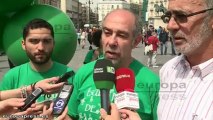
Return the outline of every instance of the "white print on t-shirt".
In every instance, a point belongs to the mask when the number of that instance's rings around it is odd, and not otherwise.
[[[100,111],[101,106],[100,102],[96,101],[99,100],[100,100],[100,91],[99,89],[89,88],[84,94],[85,96],[80,100],[80,104],[79,104],[83,110],[84,111],[79,111],[79,120],[96,120],[93,116],[96,115],[96,116],[100,114],[99,109]],[[111,97],[110,97],[110,101],[114,101],[115,91],[116,90],[112,89],[110,91],[110,96],[113,96]],[[96,119],[98,120],[100,119]]]

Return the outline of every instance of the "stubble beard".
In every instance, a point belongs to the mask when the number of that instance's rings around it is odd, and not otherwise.
[[[190,55],[195,53],[195,51],[199,50],[199,49],[204,42],[206,42],[207,39],[208,41],[208,37],[211,36],[212,32],[211,27],[208,26],[208,19],[206,18],[203,22],[201,26],[200,25],[201,30],[200,28],[198,33],[193,36],[191,41],[189,42],[187,41],[184,46],[179,46],[181,47],[176,46],[176,48],[177,52],[181,53],[185,55]]]
[[[26,53],[32,63],[37,65],[41,65],[45,64],[50,60],[52,53],[52,52],[47,53],[43,53],[45,54],[44,57],[45,58],[39,59],[38,59],[33,55],[29,52],[27,50]]]

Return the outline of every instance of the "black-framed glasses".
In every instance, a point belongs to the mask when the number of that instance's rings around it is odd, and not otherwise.
[[[184,23],[187,22],[187,18],[191,16],[197,15],[203,13],[204,13],[210,10],[213,10],[213,8],[209,8],[204,10],[203,10],[189,14],[185,14],[180,12],[176,12],[172,13],[171,11],[167,11],[164,15],[161,16],[161,20],[162,19],[164,23],[169,23],[169,22],[172,16],[174,18],[176,22],[180,23]]]

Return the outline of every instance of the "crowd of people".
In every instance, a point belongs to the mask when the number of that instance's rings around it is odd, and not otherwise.
[[[89,50],[92,50],[94,48],[92,47],[93,43],[92,38],[94,33],[99,29],[94,27],[92,28],[85,28],[77,30],[77,35],[78,45],[82,47],[83,50],[86,44],[86,41],[88,41],[90,46],[89,45]]]
[[[102,29],[92,33],[89,39],[90,45],[95,44],[97,49],[89,51],[83,65],[76,71],[74,76],[68,79],[68,84],[73,84],[74,88],[68,104],[66,108],[61,115],[57,116],[53,116],[53,102],[64,82],[57,83],[60,75],[66,72],[74,70],[66,66],[52,60],[51,55],[55,45],[53,28],[47,21],[40,19],[34,19],[27,24],[24,28],[23,33],[22,47],[29,58],[29,62],[15,67],[7,72],[4,76],[0,84],[0,119],[8,119],[8,116],[34,115],[43,116],[47,118],[37,117],[32,118],[35,120],[53,119],[56,117],[60,120],[148,120],[213,120],[213,99],[212,95],[213,77],[213,0],[170,0],[168,3],[168,10],[161,18],[167,25],[168,33],[166,29],[160,27],[156,31],[151,25],[149,31],[147,31],[144,42],[146,46],[152,45],[152,51],[147,53],[149,60],[147,64],[156,67],[156,50],[159,45],[162,55],[167,53],[167,41],[171,40],[171,43],[181,55],[175,57],[164,64],[159,73],[159,76],[153,72],[150,68],[136,60],[132,55],[132,51],[141,41],[138,18],[134,13],[126,9],[117,9],[108,13],[103,20],[102,25]],[[120,109],[113,103],[114,97],[117,92],[115,88],[110,90],[111,114],[107,114],[105,110],[101,108],[100,93],[99,89],[96,89],[93,76],[94,67],[96,63],[97,59],[107,59],[111,61],[114,66],[115,71],[120,68],[129,68],[134,72],[135,78],[135,83],[134,92],[138,94],[139,100],[139,109],[135,111],[127,109]],[[37,101],[24,111],[19,111],[19,107],[23,105],[27,96],[33,92],[36,88],[42,88],[44,92]],[[81,35],[78,33],[79,44],[84,48],[86,38],[86,34],[85,30],[80,30]]]
[[[174,47],[173,39],[170,33],[167,29],[160,26],[159,27],[158,29],[155,29],[153,25],[149,25],[148,30],[144,30],[142,40],[142,45],[144,42],[145,47],[144,54],[148,56],[147,65],[149,67],[160,67],[157,64],[157,60],[156,58],[158,53],[158,49],[160,51],[160,55],[168,55],[167,50],[169,45],[170,47],[171,45],[171,55],[176,55],[176,51]],[[151,44],[151,49],[150,47]]]

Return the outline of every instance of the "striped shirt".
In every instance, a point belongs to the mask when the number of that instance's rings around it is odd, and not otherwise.
[[[159,99],[160,97],[158,108],[158,119],[161,120],[213,120],[213,58],[201,64],[191,67],[183,55],[182,56],[178,56],[174,58],[168,62],[161,68],[160,72],[160,76],[161,82],[160,86]]]

